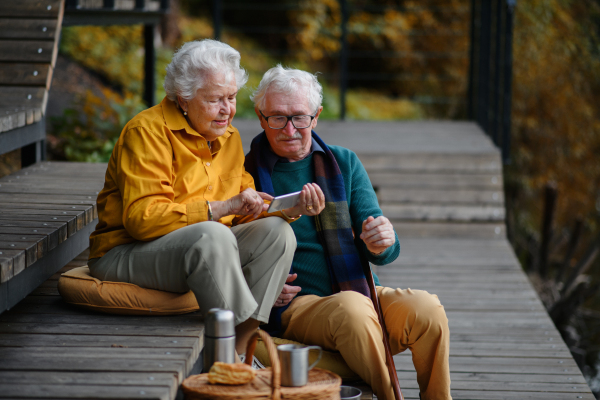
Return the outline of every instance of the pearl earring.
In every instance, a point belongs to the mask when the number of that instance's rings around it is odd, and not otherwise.
[[[187,116],[188,115],[187,111],[185,111],[183,112],[184,116]]]

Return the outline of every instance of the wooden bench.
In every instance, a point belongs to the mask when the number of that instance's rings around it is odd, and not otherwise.
[[[22,163],[26,166],[44,159],[45,122],[44,115],[54,66],[56,59],[64,6],[64,0],[20,0],[0,2],[0,154],[22,148]]]
[[[41,162],[0,179],[0,312],[11,308],[43,282],[88,247],[89,237],[97,222],[96,199],[97,194],[102,187],[106,164],[96,164],[57,162]]]
[[[75,0],[18,0],[0,2],[0,155],[20,150],[21,166],[28,167],[0,180],[0,313],[10,308],[55,272],[88,247],[88,238],[95,225],[95,204],[97,193],[101,189],[106,165],[39,162],[45,160],[45,111],[57,55],[62,20],[71,25],[92,24],[143,23],[147,32],[145,44],[146,56],[146,99],[152,104],[154,97],[154,34],[156,25],[168,8],[168,0],[104,1],[82,2]]]

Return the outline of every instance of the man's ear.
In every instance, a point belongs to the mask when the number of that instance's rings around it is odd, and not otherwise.
[[[317,112],[313,121],[311,129],[314,130],[316,128],[318,120],[318,118],[320,115],[323,109],[323,106],[320,106]]]
[[[261,126],[265,131],[267,124],[265,120],[260,113],[259,109],[256,106],[254,110],[260,122]]]

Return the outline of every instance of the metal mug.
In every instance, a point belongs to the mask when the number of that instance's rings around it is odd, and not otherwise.
[[[341,400],[360,400],[360,399],[362,395],[362,391],[359,389],[354,387],[341,385],[343,386],[340,386],[340,396]]]
[[[294,344],[286,344],[277,346],[279,360],[281,365],[281,385],[289,387],[297,387],[306,385],[308,381],[308,371],[314,367],[320,360],[322,356],[322,349],[318,346],[306,346]],[[316,361],[309,365],[308,356],[311,349],[319,350],[319,354]]]

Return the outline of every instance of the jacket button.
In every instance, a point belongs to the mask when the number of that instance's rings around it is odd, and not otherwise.
[[[206,162],[206,166],[210,166],[212,164],[210,162]]]
[[[208,190],[212,190],[213,187],[212,186],[208,186]]]

